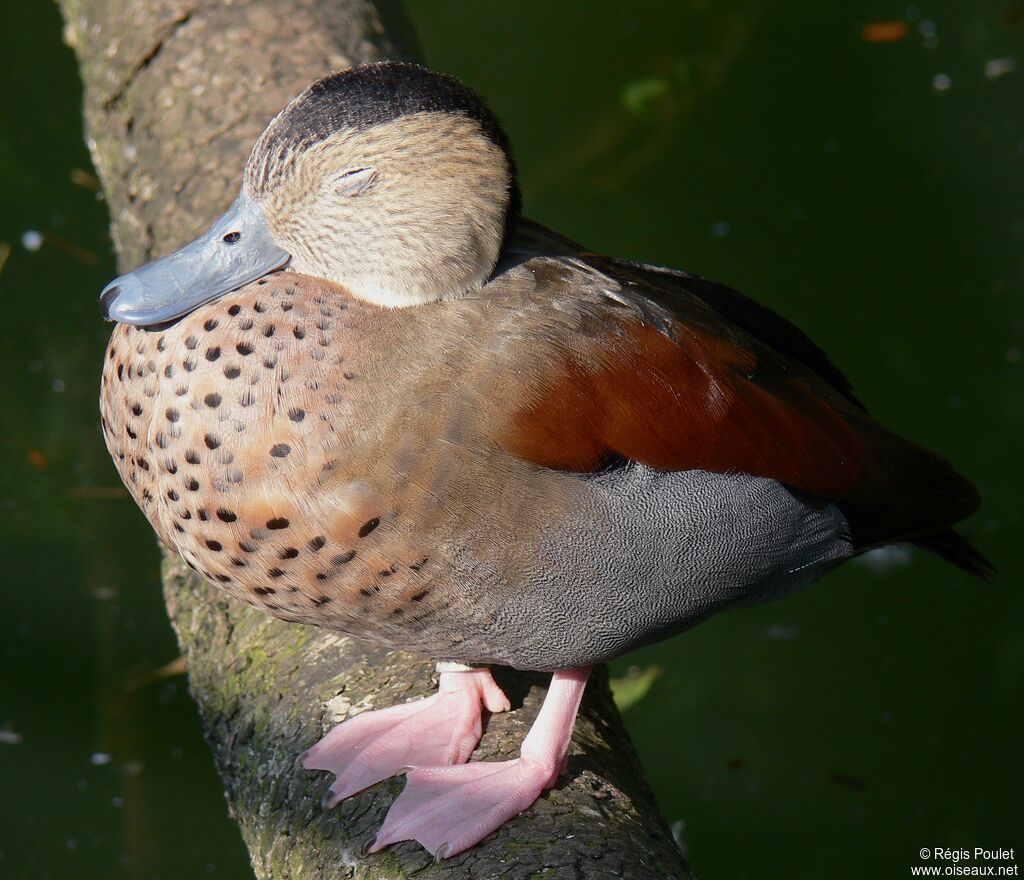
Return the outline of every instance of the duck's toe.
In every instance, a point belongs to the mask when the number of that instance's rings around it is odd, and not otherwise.
[[[416,840],[440,861],[472,847],[517,814],[529,808],[552,782],[556,772],[554,765],[541,764],[519,759],[502,762],[477,762],[455,767],[429,767],[409,771],[405,788],[390,810],[380,831],[364,850],[369,854],[401,840]]]
[[[335,727],[300,758],[301,767],[308,770],[327,770],[337,777],[323,796],[324,807],[332,808],[345,798],[408,768],[457,764],[468,760],[482,733],[482,713],[485,706],[493,711],[507,708],[507,700],[497,701],[494,694],[500,692],[487,669],[442,674],[440,691],[431,697],[377,711],[366,712]]]

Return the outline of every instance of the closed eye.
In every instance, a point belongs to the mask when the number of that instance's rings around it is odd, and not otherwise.
[[[375,169],[366,167],[360,167],[347,170],[335,179],[338,194],[351,197],[359,195],[367,191],[376,181],[378,176]]]

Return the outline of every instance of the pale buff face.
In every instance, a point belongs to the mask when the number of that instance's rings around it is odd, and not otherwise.
[[[246,190],[252,194],[255,174],[261,175],[258,197],[274,240],[292,255],[291,269],[339,283],[360,299],[387,307],[402,307],[455,297],[481,287],[495,266],[503,239],[512,182],[506,157],[470,118],[445,113],[425,112],[407,115],[362,131],[342,130],[302,151],[274,155],[268,144],[256,143],[246,174]]]

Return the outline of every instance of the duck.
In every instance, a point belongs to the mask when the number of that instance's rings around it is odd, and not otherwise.
[[[102,316],[116,323],[105,357],[100,402],[103,436],[121,477],[162,542],[226,594],[287,621],[316,625],[437,660],[438,692],[425,699],[353,716],[334,728],[299,758],[302,768],[334,775],[322,801],[326,809],[396,773],[407,779],[366,853],[414,839],[440,860],[464,852],[543,796],[563,771],[575,718],[592,666],[682,632],[723,610],[769,601],[804,587],[858,554],[896,542],[912,542],[981,579],[992,577],[993,565],[953,527],[979,508],[979,493],[945,459],[886,429],[874,419],[824,352],[787,319],[724,285],[690,273],[597,254],[523,217],[511,145],[498,119],[478,95],[454,78],[416,65],[385,61],[324,76],[288,103],[255,141],[237,201],[193,243],[113,280],[99,295]],[[550,689],[516,760],[470,762],[487,714],[510,709],[490,670],[494,664],[552,673]]]

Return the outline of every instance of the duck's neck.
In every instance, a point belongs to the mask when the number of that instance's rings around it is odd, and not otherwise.
[[[494,268],[494,259],[484,259],[480,252],[426,263],[389,255],[367,256],[356,264],[347,252],[334,257],[333,252],[303,253],[297,248],[291,257],[290,268],[299,273],[328,280],[346,289],[354,298],[385,308],[405,308],[459,297],[479,289],[486,283]]]

